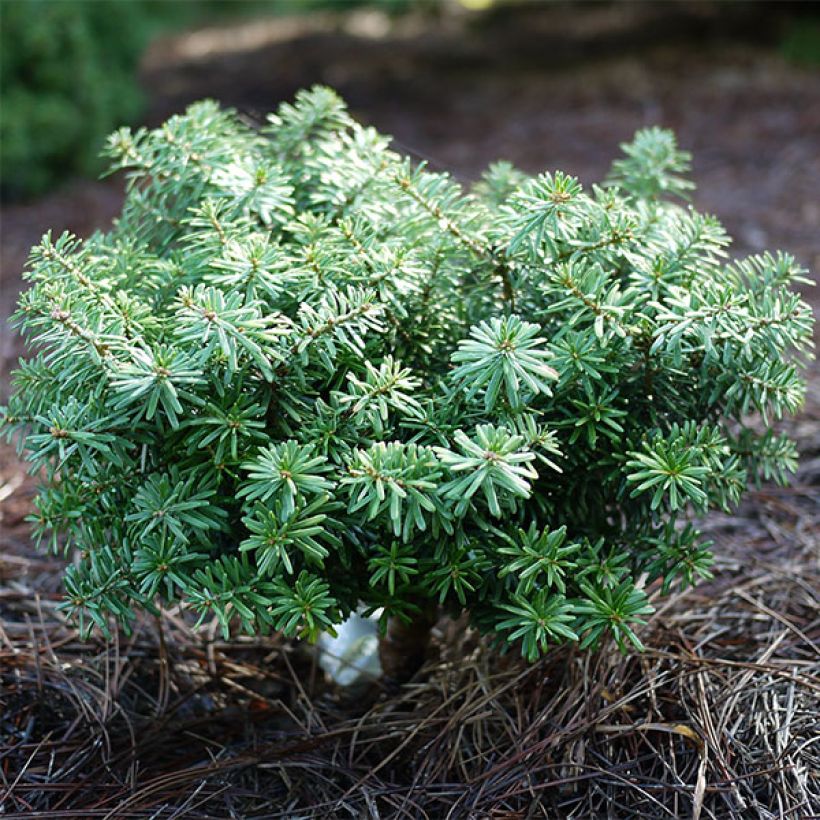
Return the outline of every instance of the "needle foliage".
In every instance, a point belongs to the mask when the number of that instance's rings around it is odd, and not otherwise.
[[[16,321],[29,341],[31,356],[20,364],[4,424],[41,477],[34,531],[49,548],[76,554],[66,572],[67,608],[86,626],[128,625],[138,609],[181,604],[230,628],[315,637],[361,606],[406,619],[433,603],[469,612],[474,623],[533,660],[551,644],[572,641],[588,647],[611,635],[620,647],[641,646],[635,630],[651,609],[648,590],[692,583],[709,573],[710,554],[696,527],[697,515],[736,504],[747,485],[767,478],[783,482],[795,467],[796,451],[787,437],[748,423],[754,413],[770,422],[800,407],[804,386],[798,371],[811,346],[811,311],[790,288],[804,272],[784,253],[727,262],[728,238],[717,221],[686,206],[688,158],[667,130],[639,132],[604,184],[587,190],[561,171],[530,177],[501,162],[471,189],[390,150],[388,138],[355,123],[333,91],[316,87],[284,105],[258,130],[211,102],[199,103],[154,131],[121,129],[109,139],[108,154],[130,180],[123,212],[110,231],[85,240],[47,235],[33,251]]]

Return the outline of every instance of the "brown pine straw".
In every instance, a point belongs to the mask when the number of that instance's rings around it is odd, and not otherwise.
[[[533,667],[495,651],[462,621],[440,620],[424,668],[397,692],[375,681],[358,692],[340,692],[327,683],[308,648],[272,638],[221,640],[213,623],[194,629],[190,618],[175,611],[140,620],[133,636],[81,642],[57,610],[61,561],[32,552],[22,520],[30,484],[15,478],[20,468],[2,451],[0,486],[10,486],[0,537],[0,816],[66,818],[538,818],[807,818],[820,816],[820,666],[819,423],[815,415],[797,424],[805,464],[794,487],[755,491],[737,514],[711,516],[706,523],[718,560],[715,580],[656,601],[657,611],[641,633],[648,650],[625,658],[609,645],[589,654],[559,647]]]

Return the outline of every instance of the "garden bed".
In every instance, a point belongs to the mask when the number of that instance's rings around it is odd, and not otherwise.
[[[716,580],[663,602],[642,634],[647,653],[626,659],[612,648],[586,655],[559,648],[533,667],[495,653],[460,623],[440,622],[426,667],[400,692],[384,690],[377,682],[352,696],[328,688],[308,650],[273,639],[221,641],[212,627],[195,630],[177,613],[166,613],[162,626],[143,618],[132,636],[83,644],[58,615],[60,561],[28,553],[25,527],[18,522],[27,505],[21,488],[5,501],[0,610],[2,773],[6,817],[28,817],[41,810],[51,817],[550,817],[809,817],[818,805],[820,658],[817,483],[817,440],[820,418],[819,407],[801,427],[815,442],[814,462],[791,488],[755,492],[737,515],[713,517],[707,530],[718,546]],[[15,482],[16,466],[3,464],[3,480]]]
[[[648,652],[625,659],[610,647],[588,656],[562,648],[531,667],[491,651],[464,623],[440,622],[425,667],[399,692],[374,683],[354,696],[329,688],[308,649],[274,639],[222,641],[211,623],[196,630],[177,612],[140,620],[133,636],[82,643],[58,613],[62,561],[33,552],[26,522],[32,483],[8,446],[0,450],[0,799],[5,816],[94,817],[675,817],[802,818],[820,812],[819,754],[820,599],[818,487],[820,483],[820,373],[814,368],[805,411],[791,426],[804,460],[793,487],[757,490],[734,516],[711,516],[705,528],[716,543],[716,579],[663,601],[642,634]],[[600,177],[617,143],[643,124],[658,121],[677,129],[682,145],[695,153],[696,204],[723,217],[742,254],[775,245],[793,251],[802,263],[820,271],[820,220],[819,79],[756,45],[720,42],[700,51],[683,42],[547,65],[529,59],[505,66],[502,59],[438,38],[434,60],[424,39],[406,34],[380,38],[354,31],[296,31],[284,39],[252,40],[254,48],[202,54],[178,39],[149,54],[144,73],[156,93],[152,118],[208,93],[254,114],[313,81],[332,82],[352,101],[356,114],[398,137],[399,145],[471,179],[489,161],[504,155],[529,170],[559,166],[587,180]],[[119,207],[120,182],[79,183],[42,201],[3,210],[3,312],[11,310],[25,253],[46,228],[70,227],[83,235],[106,224]],[[18,345],[3,325],[4,381]]]

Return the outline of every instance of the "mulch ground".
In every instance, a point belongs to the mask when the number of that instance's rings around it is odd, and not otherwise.
[[[560,648],[532,667],[494,652],[462,622],[441,621],[425,667],[400,692],[384,690],[377,680],[352,694],[328,685],[308,648],[274,639],[221,641],[212,624],[196,629],[179,611],[140,621],[134,635],[82,642],[57,609],[63,560],[33,551],[26,522],[33,484],[9,447],[0,448],[0,812],[4,817],[215,818],[237,817],[464,818],[805,818],[820,815],[820,377],[815,366],[803,414],[788,423],[802,453],[801,470],[791,487],[754,490],[735,514],[710,516],[705,525],[717,556],[715,580],[656,602],[657,611],[643,633],[647,653],[625,658],[609,647],[591,655]],[[770,47],[730,38],[706,19],[678,25],[683,36],[651,36],[652,14],[636,3],[631,28],[604,6],[573,18],[565,38],[555,16],[528,15],[523,34],[504,18],[491,29],[465,30],[463,20],[404,21],[390,29],[379,15],[244,25],[230,35],[208,30],[157,44],[146,59],[142,76],[153,94],[150,122],[205,94],[256,115],[310,82],[330,82],[349,98],[357,116],[396,136],[399,146],[471,180],[488,161],[504,156],[530,171],[560,167],[591,183],[603,175],[618,143],[644,124],[672,125],[695,156],[696,206],[717,213],[736,238],[736,254],[782,246],[815,272],[820,269],[820,75],[786,64]],[[45,230],[69,228],[83,235],[106,225],[120,205],[121,181],[78,182],[38,202],[2,208],[0,309],[6,317],[12,309],[26,252]],[[5,323],[0,336],[3,384],[20,347]],[[817,289],[805,294],[817,306]]]

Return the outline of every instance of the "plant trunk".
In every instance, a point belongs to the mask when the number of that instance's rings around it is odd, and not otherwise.
[[[431,630],[436,621],[436,607],[427,605],[408,623],[395,617],[389,619],[386,633],[379,641],[379,656],[385,683],[401,684],[408,681],[423,664],[430,639]]]

